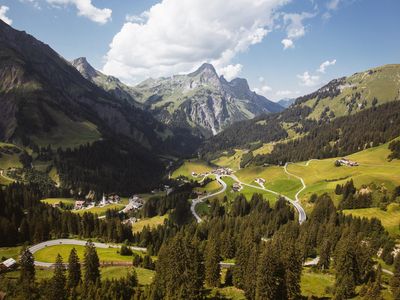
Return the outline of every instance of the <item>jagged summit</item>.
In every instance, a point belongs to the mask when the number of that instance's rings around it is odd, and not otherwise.
[[[229,82],[222,76],[218,75],[213,65],[208,63],[204,63],[195,71],[186,75],[178,75],[166,78],[147,80],[133,87],[141,97],[136,99],[145,105],[149,110],[153,112],[158,119],[167,124],[173,124],[178,127],[182,127],[191,128],[206,137],[219,132],[228,126],[238,121],[252,118],[257,115],[264,113],[278,112],[284,109],[279,105],[274,103],[250,90],[247,80],[242,78],[237,78]]]
[[[85,57],[80,57],[70,62],[80,73],[81,73],[83,77],[110,93],[114,96],[125,101],[127,101],[136,106],[140,106],[135,100],[135,92],[128,86],[123,83],[117,78],[112,76],[108,76],[99,71],[92,67]]]
[[[193,77],[200,75],[199,74],[205,73],[210,74],[217,76],[218,76],[214,66],[211,64],[207,63],[203,63],[197,70],[187,75]]]
[[[79,57],[71,62],[72,65],[87,79],[93,78],[94,77],[99,76],[99,72],[90,65],[87,60],[86,57]]]

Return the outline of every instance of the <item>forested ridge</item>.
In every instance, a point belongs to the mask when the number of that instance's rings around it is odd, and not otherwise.
[[[272,153],[255,157],[255,164],[269,163],[276,164],[291,161],[303,161],[314,158],[325,158],[343,156],[385,143],[399,136],[400,128],[400,101],[395,101],[365,110],[354,115],[342,117],[336,119],[328,123],[319,125],[311,130],[308,134],[301,138],[292,140],[285,143],[279,143],[275,145]]]
[[[381,289],[376,290],[376,285],[380,285],[380,269],[375,269],[373,257],[379,256],[390,265],[394,261],[400,278],[400,265],[393,256],[394,242],[377,219],[368,220],[346,216],[336,209],[330,197],[326,194],[314,197],[314,209],[305,224],[299,225],[293,209],[285,199],[278,199],[273,207],[258,194],[254,194],[250,200],[241,195],[228,204],[226,199],[221,202],[211,201],[208,221],[197,224],[191,214],[187,199],[191,186],[180,189],[177,194],[151,200],[144,209],[143,215],[150,216],[170,211],[171,217],[163,224],[152,229],[145,227],[143,231],[132,235],[130,228],[122,224],[119,216],[109,213],[103,221],[90,214],[76,215],[53,208],[37,201],[44,195],[35,187],[13,184],[0,193],[1,208],[0,217],[3,230],[1,234],[2,245],[13,245],[25,242],[38,242],[49,238],[66,237],[70,235],[116,242],[127,241],[148,248],[148,255],[155,255],[159,257],[155,264],[156,273],[153,283],[147,287],[138,286],[136,276],[131,272],[128,277],[117,280],[102,280],[97,270],[95,249],[88,243],[86,260],[95,260],[90,263],[84,261],[83,276],[72,285],[67,285],[72,279],[59,280],[60,289],[67,296],[73,294],[82,299],[105,298],[138,299],[205,299],[211,287],[234,286],[243,290],[247,299],[301,299],[300,281],[304,260],[319,255],[320,260],[316,268],[322,271],[331,268],[335,269],[335,284],[333,292],[335,299],[347,299],[357,295],[375,292],[379,295]],[[20,259],[22,285],[17,286],[15,281],[8,281],[8,292],[18,297],[30,291],[38,299],[49,297],[53,291],[51,287],[61,275],[72,276],[61,269],[62,257],[58,258],[53,278],[49,281],[36,281],[29,252],[25,248]],[[343,203],[355,195],[356,187],[350,182],[337,190],[343,195]],[[221,268],[219,261],[234,259],[235,263],[227,272],[225,279],[221,282]],[[155,268],[151,260],[145,263],[133,256],[132,264]],[[75,259],[72,252],[68,260],[70,264]],[[120,255],[131,255],[123,249]],[[356,287],[362,286],[361,293]]]

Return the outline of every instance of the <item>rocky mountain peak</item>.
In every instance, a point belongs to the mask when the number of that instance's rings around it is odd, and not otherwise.
[[[194,72],[189,74],[188,76],[195,77],[200,75],[204,75],[208,77],[218,77],[217,73],[213,65],[208,63],[204,63]]]
[[[230,83],[231,86],[234,87],[238,88],[242,90],[249,90],[250,88],[246,79],[242,78],[234,78]]]
[[[98,76],[98,71],[91,66],[88,62],[86,58],[87,57],[80,57],[76,59],[70,62],[86,79],[90,79],[94,77]]]

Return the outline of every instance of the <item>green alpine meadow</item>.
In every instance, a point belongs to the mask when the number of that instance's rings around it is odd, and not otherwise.
[[[115,300],[199,300],[214,299],[251,300],[354,299],[361,300],[400,299],[400,32],[400,2],[360,0],[186,0],[118,1],[83,0],[0,0],[0,300]]]

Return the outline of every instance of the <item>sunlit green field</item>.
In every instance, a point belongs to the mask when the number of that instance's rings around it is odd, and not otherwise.
[[[101,274],[101,279],[117,279],[122,278],[126,276],[131,267],[127,266],[109,266],[100,268]],[[138,280],[140,285],[148,285],[152,282],[155,275],[155,271],[150,270],[142,268],[134,267],[137,274]],[[39,268],[35,268],[36,274],[36,280],[50,279],[53,275],[53,269],[47,268]],[[4,274],[4,278],[11,279],[15,279],[15,280],[19,279],[19,271],[9,272]]]
[[[75,245],[66,245],[62,244],[64,245],[50,246],[42,249],[34,253],[35,260],[43,262],[49,262],[51,263],[55,261],[57,254],[60,254],[63,258],[64,261],[67,261],[71,250],[74,248],[77,250],[78,255],[81,260],[83,259],[84,255],[85,246]],[[123,256],[119,254],[119,248],[96,248],[99,258],[101,262],[132,262],[132,256]]]
[[[161,216],[157,216],[150,218],[142,219],[132,225],[132,230],[134,233],[142,231],[145,226],[149,226],[151,228],[157,227],[158,225],[162,225],[167,218],[168,218],[168,214]]]
[[[386,161],[390,152],[387,143],[378,147],[372,148],[347,156],[351,160],[356,161],[361,165],[357,167],[346,167],[348,166],[335,167],[334,164],[336,158],[320,160],[312,160],[307,167],[305,162],[288,165],[288,171],[302,177],[308,187],[301,193],[301,198],[308,198],[312,193],[316,193],[320,194],[326,192],[332,194],[337,184],[343,184],[352,178],[357,188],[364,184],[374,183],[379,186],[382,186],[391,191],[400,184],[400,160]]]
[[[14,259],[18,258],[19,255],[21,251],[22,247],[23,246],[17,246],[13,247],[0,247],[0,259],[4,257],[4,258],[8,259],[9,258],[14,258]]]
[[[218,166],[230,168],[233,170],[239,170],[240,168],[240,164],[241,158],[243,154],[243,150],[237,149],[236,149],[234,155],[230,156],[223,155],[217,159],[213,160],[212,163]]]
[[[196,191],[203,192],[213,193],[216,192],[222,188],[220,184],[215,180],[214,180],[210,182],[206,185],[207,186],[196,188],[195,189]]]
[[[59,204],[61,202],[65,204],[74,204],[75,202],[76,201],[72,198],[47,198],[40,201],[42,202],[51,205]]]
[[[194,172],[198,174],[206,172],[213,170],[213,168],[205,162],[200,160],[194,159],[192,160],[186,160],[178,169],[173,172],[172,177],[172,178],[176,178],[180,176],[184,176],[197,181],[203,179],[199,177],[194,177],[192,176],[192,172]]]
[[[232,178],[228,177],[222,177],[222,180],[227,184],[227,188],[225,194],[221,194],[222,196],[226,195],[229,201],[233,201],[236,197],[242,194],[249,200],[250,200],[253,194],[256,193],[262,194],[265,199],[269,201],[272,206],[276,202],[277,196],[269,192],[254,188],[246,186],[242,186],[244,187],[238,192],[234,191],[232,187],[235,182]]]
[[[332,274],[316,273],[307,268],[304,268],[301,278],[301,287],[302,295],[308,297],[306,296],[327,297],[332,297],[332,294],[327,291],[327,288],[333,288],[335,279]]]
[[[263,144],[263,146],[253,151],[253,155],[255,156],[257,155],[268,154],[272,152],[274,145],[271,143],[266,143],[268,144]]]
[[[266,180],[265,187],[289,197],[294,199],[294,196],[297,192],[302,186],[300,181],[296,178],[285,173],[283,167],[275,166],[270,166],[266,167],[251,167],[243,169],[234,174],[241,180],[246,183],[257,185],[254,181],[258,177],[262,178]]]
[[[389,233],[396,237],[400,236],[400,205],[396,203],[393,203],[387,206],[387,211],[384,211],[378,208],[370,208],[358,209],[346,210],[342,211],[346,214],[351,215],[358,217],[364,217],[369,219],[374,218],[378,218],[382,223],[382,224]]]

